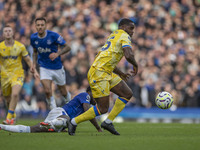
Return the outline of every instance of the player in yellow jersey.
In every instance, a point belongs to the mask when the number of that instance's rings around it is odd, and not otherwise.
[[[23,84],[24,78],[24,71],[22,67],[22,57],[31,69],[32,67],[32,62],[24,45],[13,38],[13,29],[8,25],[6,25],[3,29],[3,36],[5,40],[0,43],[0,60],[1,68],[0,72],[1,80],[1,86],[3,95],[6,100],[7,105],[8,109],[8,113],[5,121],[2,122],[5,124],[14,124],[15,122],[16,115],[14,112],[19,98],[19,94],[21,90]],[[35,77],[39,76],[36,71],[34,75]]]
[[[118,95],[119,96],[116,101],[112,109],[107,118],[101,125],[101,127],[116,135],[120,135],[115,129],[112,123],[115,118],[123,109],[132,96],[132,91],[128,86],[125,81],[131,76],[135,76],[138,70],[138,66],[135,60],[131,44],[131,36],[133,35],[135,26],[133,22],[130,19],[122,18],[118,25],[119,29],[110,34],[105,44],[97,55],[88,73],[88,79],[92,92],[94,98],[97,103],[97,106],[92,107],[84,113],[74,118],[68,122],[68,131],[69,135],[75,135],[76,126],[81,122],[95,118],[95,117],[108,112],[109,104],[109,99],[110,91]],[[126,60],[133,65],[133,71],[130,73],[123,73],[116,67],[119,62],[125,55]]]

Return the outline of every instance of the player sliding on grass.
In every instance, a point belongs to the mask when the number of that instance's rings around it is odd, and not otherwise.
[[[115,129],[112,122],[115,118],[123,109],[132,96],[132,91],[123,80],[127,80],[131,76],[136,75],[138,70],[138,66],[135,60],[131,44],[131,37],[134,32],[134,24],[131,20],[124,18],[119,23],[119,29],[110,34],[105,44],[97,55],[88,73],[88,79],[92,92],[94,98],[97,103],[97,105],[91,108],[84,113],[74,118],[68,122],[68,131],[69,135],[75,135],[76,125],[86,120],[90,120],[100,115],[108,112],[109,104],[109,99],[110,91],[118,95],[119,96],[116,101],[113,108],[108,117],[101,125],[101,127],[111,132],[112,134],[119,135],[119,134]],[[123,73],[115,67],[124,55],[126,60],[133,65],[133,70],[130,74],[128,73]]]
[[[62,107],[58,107],[51,110],[48,115],[46,119],[42,122],[34,126],[14,125],[6,125],[0,124],[0,128],[3,130],[14,132],[28,132],[26,133],[35,132],[43,132],[54,131],[59,132],[67,128],[67,120],[68,120],[77,116],[86,111],[90,108],[90,104],[94,105],[96,104],[92,96],[91,90],[89,86],[86,91],[86,92],[81,93],[76,96],[70,101]],[[98,132],[102,132],[102,131],[95,118],[90,120],[93,125],[95,126],[98,131]]]

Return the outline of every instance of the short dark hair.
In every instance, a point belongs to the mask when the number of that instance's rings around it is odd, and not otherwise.
[[[12,28],[11,25],[7,24],[2,28],[4,28],[8,27]]]
[[[35,24],[38,20],[42,20],[46,22],[45,23],[47,22],[45,18],[44,17],[40,17],[35,19]]]
[[[91,89],[89,85],[86,90],[86,92],[91,92]]]
[[[133,21],[127,18],[122,18],[119,22],[118,27],[119,27],[126,24],[133,23],[135,23]]]

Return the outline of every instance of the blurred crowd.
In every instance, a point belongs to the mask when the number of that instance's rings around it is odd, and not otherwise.
[[[38,17],[46,17],[48,24],[47,29],[57,32],[62,35],[67,42],[71,47],[71,52],[61,57],[66,71],[66,88],[71,92],[72,97],[81,91],[85,90],[88,85],[87,76],[87,72],[94,59],[95,56],[104,44],[109,34],[113,31],[117,29],[119,19],[123,17],[130,18],[136,25],[134,36],[132,37],[133,49],[137,61],[139,65],[139,71],[137,75],[129,80],[128,83],[134,94],[127,107],[145,107],[149,108],[155,106],[154,100],[159,91],[168,91],[174,96],[174,108],[179,107],[200,107],[200,0],[132,0],[41,0],[0,0],[0,27],[1,33],[4,25],[8,23],[15,29],[15,39],[23,43],[32,57],[33,50],[30,44],[30,35],[36,31],[34,25],[34,19]],[[17,108],[22,113],[28,110],[35,112],[40,112],[41,115],[45,116],[48,109],[46,103],[43,88],[39,80],[35,80],[32,75],[28,71],[28,67],[24,65],[26,72],[26,76],[20,99]],[[123,58],[118,66],[122,71],[127,72],[131,70],[132,66]],[[54,95],[57,101],[58,106],[62,106],[63,102],[56,86],[54,86]],[[0,100],[0,117],[5,115],[5,103],[1,95]],[[117,95],[111,95],[111,107]],[[1,35],[0,41],[4,40]]]

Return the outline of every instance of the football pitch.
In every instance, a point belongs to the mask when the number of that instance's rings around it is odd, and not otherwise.
[[[0,150],[41,150],[39,149],[47,150],[200,150],[200,124],[181,124],[173,123],[169,124],[159,123],[139,123],[133,122],[115,123],[116,130],[122,135],[118,136],[115,136],[106,131],[99,134],[90,122],[85,122],[80,124],[77,128],[76,135],[74,136],[69,136],[67,132],[57,133],[13,133],[0,130]],[[42,120],[24,120],[20,119],[16,124],[31,125],[35,125]]]

